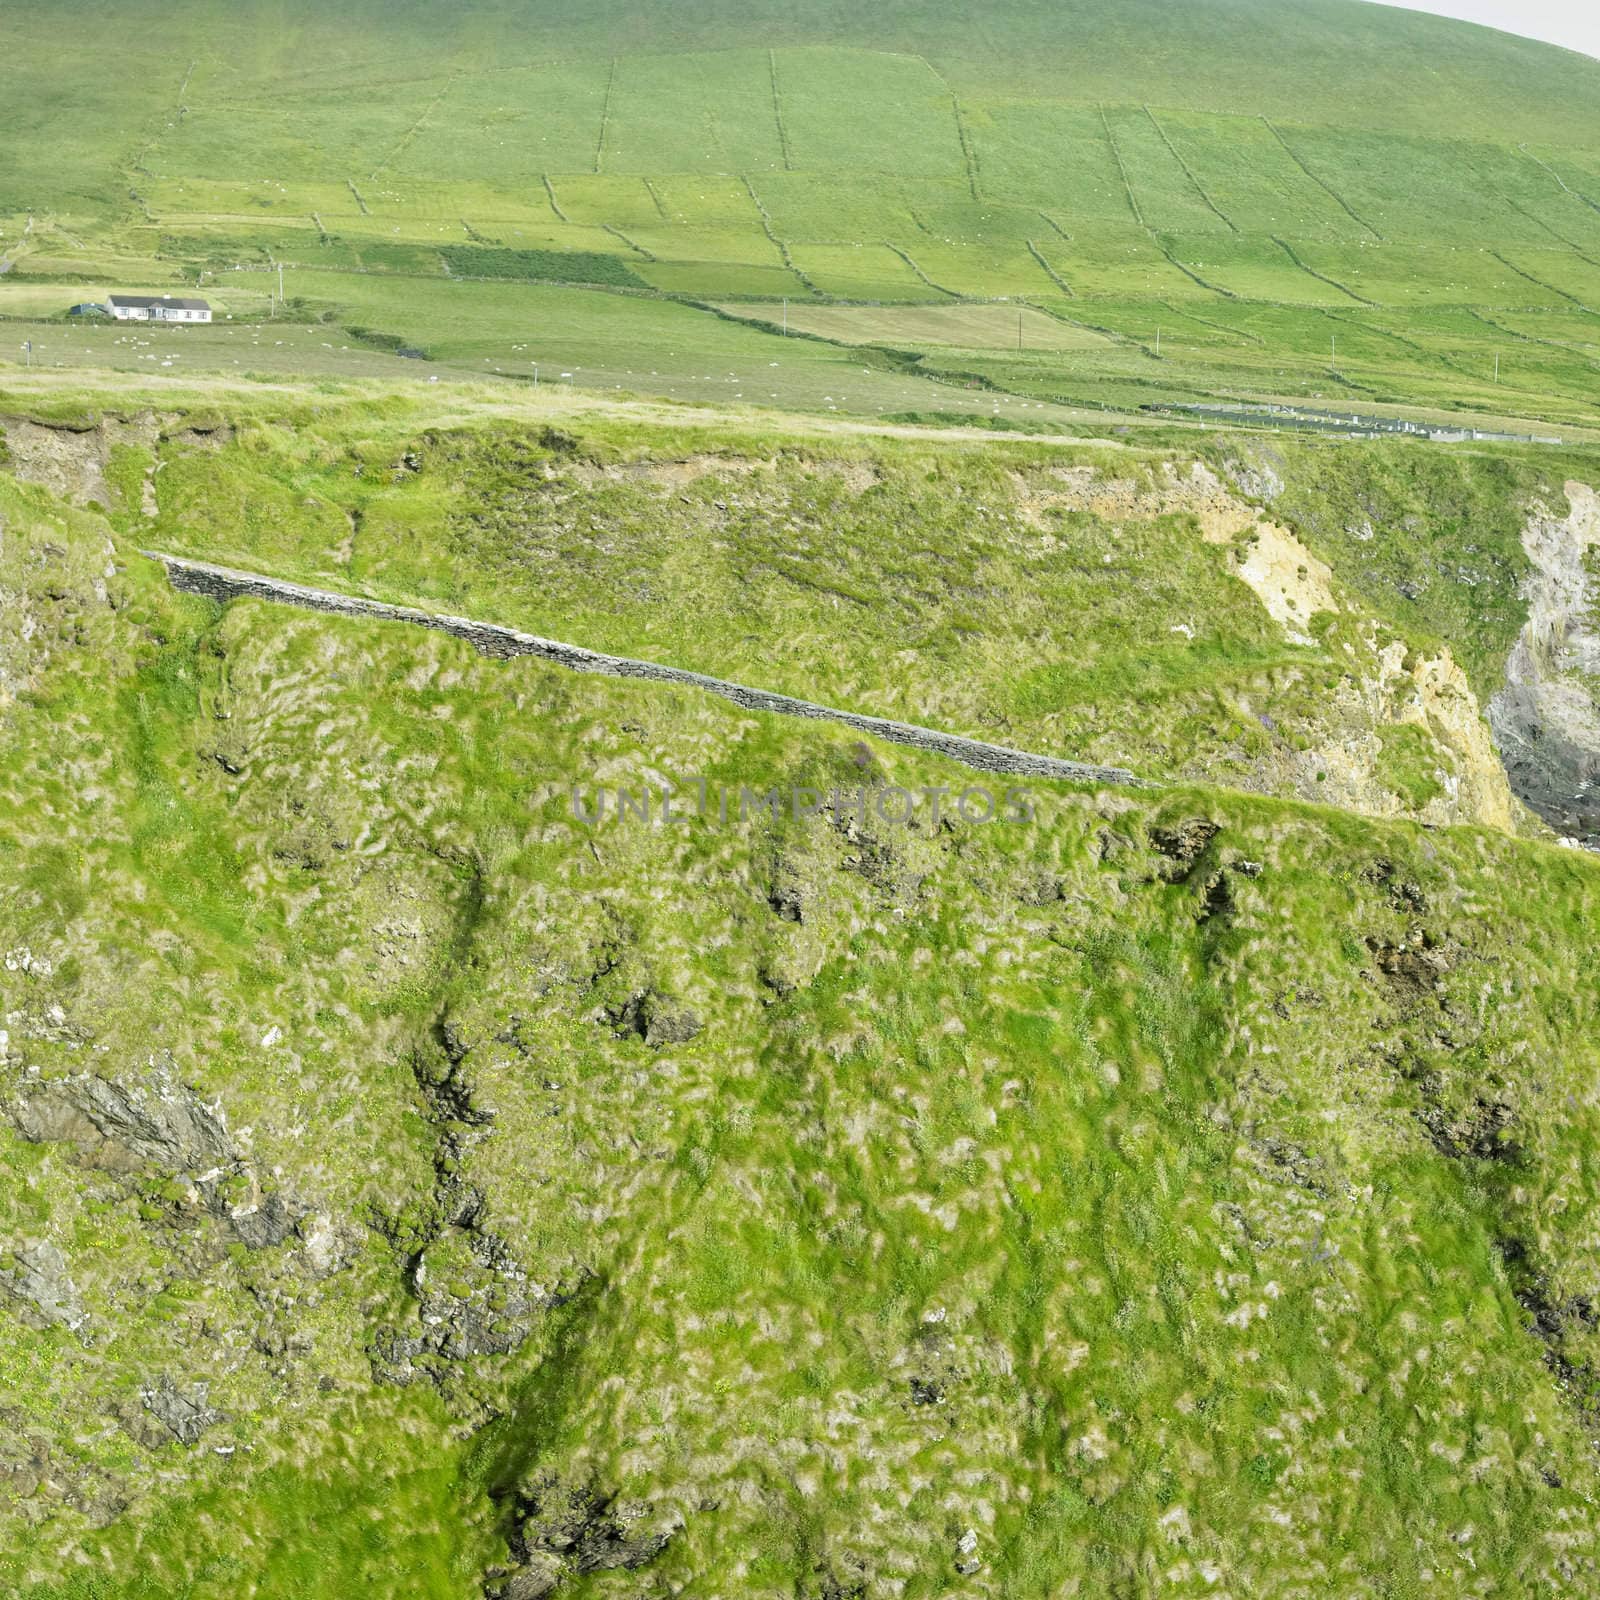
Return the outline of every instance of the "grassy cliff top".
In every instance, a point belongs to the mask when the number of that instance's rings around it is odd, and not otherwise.
[[[1107,647],[1127,636],[1137,548],[1185,571],[1243,657],[1270,647],[1314,677],[1318,646],[1292,646],[1190,511],[1054,508],[1014,533],[1018,477],[1092,468],[1162,494],[1162,454],[902,442],[773,458],[771,437],[707,460],[604,429],[411,428],[398,411],[339,415],[314,396],[293,413],[140,417],[47,439],[8,426],[11,463],[82,497],[93,467],[104,513],[0,475],[0,1318],[5,1328],[0,1577],[28,1600],[302,1599],[370,1592],[476,1600],[493,1568],[569,1600],[700,1590],[769,1600],[1139,1593],[1157,1570],[1176,1593],[1522,1595],[1593,1587],[1596,1392],[1594,859],[1477,825],[1432,826],[1185,782],[1152,794],[1038,783],[1027,823],[739,810],[741,788],[964,787],[972,773],[827,726],[752,715],[679,687],[578,677],[410,627],[179,597],[140,555],[149,480],[164,534],[228,538],[228,553],[406,590],[429,576],[405,555],[418,527],[480,528],[443,579],[518,612],[599,625],[583,594],[513,581],[560,545],[640,623],[650,598],[702,616],[666,642],[734,661],[745,646],[719,585],[749,562],[763,609],[811,629],[813,661],[877,694],[894,680],[890,635],[957,628],[947,687],[1005,636],[1005,566],[1027,554],[1099,585],[1078,615]],[[1390,459],[1277,462],[1307,534],[1341,521],[1348,491],[1402,526],[1415,483]],[[875,518],[875,506],[964,498],[983,532],[943,575]],[[579,821],[570,798],[700,778],[713,802],[695,822]],[[874,541],[899,608],[848,605],[851,540]],[[1469,458],[1456,497],[1472,521],[1528,487]],[[756,497],[820,532],[780,560],[743,517]]]

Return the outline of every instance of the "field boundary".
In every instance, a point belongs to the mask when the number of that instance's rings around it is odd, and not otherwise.
[[[1595,201],[1582,191],[1570,187],[1557,171],[1530,150],[1525,143],[1518,146],[1519,151],[1540,166],[1559,186],[1564,192],[1596,211],[1600,213],[1600,204]]]
[[[1344,284],[1311,266],[1303,259],[1286,238],[1272,235],[1273,240],[1285,253],[1297,269],[1343,294],[1356,303],[1372,309],[1382,309],[1377,303],[1358,294]]]
[[[1369,223],[1345,200],[1341,194],[1315,172],[1311,168],[1292,147],[1274,123],[1263,114],[1260,119],[1297,167],[1304,173],[1306,177],[1324,191],[1355,222],[1379,242],[1386,242],[1383,234]]]
[[[932,280],[910,254],[901,247],[888,240],[883,240],[885,247],[901,258],[921,282],[934,291],[949,296],[953,301],[963,298],[955,292]]]
[[[1054,284],[1058,288],[1069,298],[1076,298],[1075,293],[1068,282],[1060,276],[1041,252],[1031,238],[1026,241],[1027,247],[1033,258]]]
[[[1104,105],[1100,103],[1097,107],[1107,143],[1112,154],[1123,185],[1124,194],[1135,222],[1142,227],[1148,227],[1130,181],[1126,165],[1109,122]]]
[[[1499,249],[1490,249],[1488,253],[1516,275],[1533,285],[1557,296],[1589,315],[1595,315],[1593,309],[1576,297],[1556,285],[1545,281],[1525,270],[1509,259]]]
[[[790,171],[794,170],[791,146],[782,113],[775,50],[768,48],[770,82],[774,117],[784,169]]]
[[[559,221],[571,225],[571,220],[561,206],[551,179],[548,173],[541,173],[541,179],[552,208]]]
[[[1234,291],[1208,281],[1179,259],[1155,229],[1147,229],[1157,248],[1170,265],[1200,287],[1217,296],[1230,300],[1237,300],[1242,298]]]
[[[1236,235],[1240,232],[1239,228],[1212,198],[1186,160],[1176,148],[1150,106],[1146,104],[1142,108],[1161,139],[1162,143],[1205,205]]]
[[[964,160],[971,198],[976,203],[982,203],[983,199],[980,184],[980,171],[977,153],[969,134],[958,96],[951,88],[950,97],[958,139]]]
[[[597,176],[603,172],[603,160],[610,113],[617,74],[618,60],[614,55],[611,60],[598,134],[594,162],[594,172]]]
[[[660,259],[653,253],[637,243],[626,234],[621,228],[613,224],[607,223],[602,225],[603,229],[618,239],[630,250],[634,252],[648,262],[656,262]]]
[[[378,180],[410,146],[454,85],[458,74],[446,78],[432,100],[372,171],[368,175],[369,181]]]
[[[530,656],[577,672],[682,685],[711,693],[749,711],[837,723],[879,739],[941,756],[980,772],[1139,788],[1156,787],[1126,769],[1079,762],[1019,750],[911,724],[847,711],[653,662],[610,655],[488,623],[366,599],[158,552],[139,552],[162,565],[174,589],[221,602],[253,598],[341,616],[397,622],[436,630],[461,639],[497,661]]]
[[[742,180],[752,202],[756,209],[766,236],[778,251],[785,266],[808,291],[820,298],[828,298],[818,286],[794,260],[787,244],[776,232],[773,227],[771,217],[748,175],[743,175]]]

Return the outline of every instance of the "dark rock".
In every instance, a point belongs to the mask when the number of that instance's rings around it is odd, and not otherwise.
[[[912,1405],[929,1406],[941,1404],[946,1396],[944,1386],[936,1380],[913,1377],[909,1380]]]
[[[377,1329],[368,1345],[367,1354],[375,1383],[404,1388],[428,1373],[417,1362],[430,1350],[427,1342],[419,1337],[405,1335],[391,1325]]]
[[[227,1221],[236,1237],[250,1249],[257,1250],[280,1245],[295,1233],[301,1214],[291,1209],[280,1194],[275,1192],[264,1197],[254,1209],[227,1211]]]
[[[547,1552],[534,1551],[526,1564],[490,1590],[496,1600],[543,1600],[555,1591],[567,1573],[559,1559]]]
[[[424,1322],[438,1316],[437,1334],[427,1339],[427,1345],[446,1360],[459,1361],[481,1356],[509,1354],[519,1348],[528,1335],[530,1314],[537,1308],[530,1302],[521,1300],[510,1301],[502,1311],[481,1304],[456,1300],[449,1296],[431,1296],[424,1303]]]
[[[1522,1148],[1510,1135],[1516,1119],[1513,1108],[1502,1099],[1487,1100],[1480,1096],[1475,1098],[1473,1109],[1465,1116],[1452,1116],[1442,1107],[1428,1107],[1418,1114],[1440,1153],[1455,1158],[1469,1158],[1514,1164],[1522,1158]]]
[[[701,1033],[703,1025],[695,1012],[688,1008],[663,1002],[650,1008],[645,1031],[645,1042],[653,1048],[660,1048],[670,1044],[687,1043]]]
[[[1196,916],[1196,921],[1202,923],[1230,915],[1234,908],[1232,893],[1226,874],[1219,870],[1211,875],[1204,887],[1201,907]]]
[[[1428,904],[1423,891],[1416,883],[1408,881],[1394,884],[1390,890],[1390,902],[1399,911],[1421,916],[1427,912]]]
[[[803,922],[803,903],[798,886],[788,881],[774,886],[768,893],[768,903],[772,910],[783,920],[795,923]]]
[[[1275,1169],[1274,1176],[1281,1176],[1299,1187],[1319,1196],[1328,1196],[1335,1192],[1336,1184],[1324,1160],[1313,1156],[1298,1144],[1271,1134],[1251,1138],[1252,1147]]]
[[[419,1290],[418,1322],[412,1331],[385,1326],[376,1331],[367,1352],[377,1382],[404,1386],[420,1378],[441,1380],[448,1364],[514,1353],[526,1341],[539,1314],[565,1303],[571,1296],[547,1293],[529,1282],[527,1274],[510,1256],[501,1241],[487,1235],[473,1241],[478,1261],[463,1269],[467,1280],[453,1280],[451,1292],[421,1288],[429,1279],[427,1251],[418,1256],[413,1278]]]
[[[1397,911],[1422,916],[1427,910],[1427,900],[1421,887],[1415,882],[1398,880],[1396,864],[1388,858],[1378,857],[1360,875],[1362,880],[1376,887],[1386,889],[1390,903]]]
[[[609,1009],[606,1015],[619,1036],[639,1037],[650,1047],[658,1049],[670,1044],[686,1043],[698,1035],[703,1025],[695,1012],[652,989],[647,989],[631,996],[619,1006]]]
[[[1445,953],[1437,948],[1431,936],[1424,932],[1415,944],[1393,944],[1369,937],[1365,943],[1374,955],[1379,970],[1388,981],[1391,988],[1404,998],[1414,999],[1433,994],[1436,983],[1451,969]]]
[[[1207,819],[1191,818],[1171,827],[1154,827],[1149,832],[1150,845],[1171,864],[1161,872],[1167,882],[1185,882],[1222,828]]]
[[[1057,876],[1044,872],[1039,872],[1025,881],[1018,891],[1019,902],[1030,907],[1041,908],[1061,902],[1065,897],[1065,886]]]
[[[576,1571],[583,1574],[609,1570],[636,1570],[655,1558],[669,1542],[670,1534],[637,1535],[629,1536],[618,1522],[610,1519],[603,1519],[586,1530],[576,1549],[575,1558]]]
[[[610,1497],[588,1488],[573,1488],[547,1480],[532,1487],[531,1498],[525,1496],[525,1513],[514,1545],[521,1560],[531,1564],[539,1551],[563,1557],[577,1574],[619,1570],[636,1570],[654,1559],[672,1538],[670,1533],[642,1533],[630,1528]]]
[[[494,1109],[478,1105],[466,1065],[472,1047],[457,1023],[442,1018],[433,1029],[435,1049],[417,1051],[413,1057],[413,1071],[419,1088],[428,1104],[432,1120],[439,1123],[457,1122],[474,1127],[485,1126],[495,1119]]]

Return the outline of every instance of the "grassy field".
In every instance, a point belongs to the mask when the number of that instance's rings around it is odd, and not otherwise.
[[[185,440],[119,453],[96,495],[128,537],[157,548],[402,603],[495,619],[556,637],[838,704],[1162,775],[1248,783],[1383,811],[1397,802],[1376,769],[1365,714],[1345,728],[1346,680],[1365,674],[1378,704],[1404,703],[1378,661],[1386,637],[1412,662],[1453,654],[1486,704],[1524,620],[1520,531],[1529,505],[1561,503],[1566,479],[1600,476],[1591,453],[1280,440],[1253,444],[1155,429],[1064,455],[1064,444],[976,430],[925,448],[839,414],[810,448],[793,421],[733,407],[672,426],[673,408],[577,396],[565,386],[462,385],[448,368],[441,386],[411,400],[325,384],[286,415],[271,379],[214,384],[215,404],[244,409],[237,438],[198,453]],[[1196,450],[1225,481],[1255,449],[1272,472],[1293,471],[1293,528],[1307,548],[1270,558],[1287,573],[1325,560],[1348,596],[1307,587],[1288,635],[1235,574],[1254,546],[1257,510],[1186,486]],[[1495,814],[1470,775],[1435,819]],[[1104,491],[1075,492],[1063,464],[1108,478]],[[181,396],[185,369],[136,368]],[[175,402],[143,387],[125,403],[167,413]],[[1377,517],[1385,527],[1381,553],[1351,532]],[[1050,412],[1016,407],[1010,421],[1047,430]],[[1484,754],[1439,755],[1447,772]]]
[[[886,318],[881,342],[854,331],[871,318],[793,322],[820,337],[927,352],[989,351],[983,380],[1016,396],[1124,409],[1168,399],[1330,395],[1386,403],[1508,410],[1569,425],[1592,419],[1600,282],[1600,134],[1568,110],[1600,94],[1600,65],[1442,20],[1331,1],[1263,10],[1262,0],[1210,0],[1189,18],[1095,3],[1067,34],[1035,0],[1005,0],[974,39],[937,8],[878,8],[869,26],[826,0],[796,15],[757,6],[733,20],[678,7],[669,23],[616,2],[601,11],[627,35],[620,53],[596,17],[495,9],[458,28],[405,4],[368,29],[366,10],[234,9],[224,44],[204,0],[162,16],[194,44],[181,64],[136,45],[130,71],[113,73],[101,51],[52,52],[54,39],[90,24],[52,0],[0,21],[13,92],[0,94],[0,255],[18,281],[0,286],[0,316],[38,317],[85,289],[196,280],[225,298],[231,270],[289,268],[300,321],[340,318],[432,352],[478,341],[473,360],[509,363],[525,339],[504,336],[503,282],[553,282],[589,291],[550,344],[551,360],[698,399],[708,378],[689,347],[716,346],[706,305],[789,300],[835,317],[853,302],[892,309],[1009,299],[1105,334],[1103,346],[1039,338],[1033,355],[1060,350],[1059,367],[1007,366],[1016,331],[999,315],[950,340],[932,323]],[[1481,338],[1402,333],[1399,312],[1460,311],[1502,341],[1502,396],[1483,392]],[[1349,93],[1330,98],[1319,62],[1334,29]],[[479,310],[446,309],[427,280],[469,283]],[[827,407],[829,386],[781,381],[783,404]],[[1506,319],[1559,312],[1565,330],[1550,342]],[[684,303],[644,315],[608,293],[618,287]],[[654,360],[620,355],[646,318]],[[1231,53],[1248,37],[1249,79]]]
[[[780,325],[842,344],[877,344],[903,347],[954,347],[976,351],[1010,347],[1050,351],[1091,350],[1109,343],[1105,336],[1048,315],[1032,307],[1009,307],[991,304],[933,305],[926,307],[863,307],[804,304],[788,307],[740,302],[723,305],[724,312]]]

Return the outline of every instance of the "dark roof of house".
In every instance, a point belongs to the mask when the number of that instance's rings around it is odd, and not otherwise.
[[[166,309],[209,310],[209,304],[201,299],[126,295],[112,295],[107,298],[111,304],[132,308],[148,309],[159,307]]]

